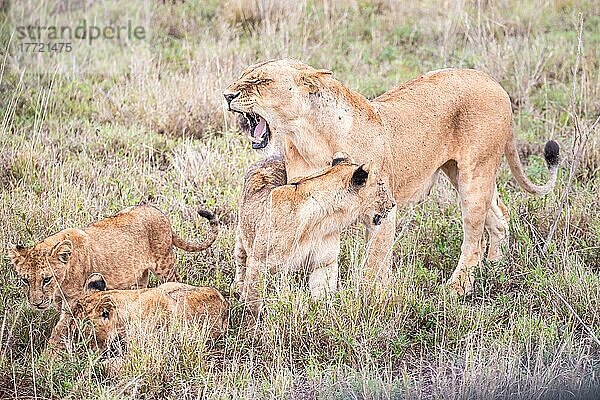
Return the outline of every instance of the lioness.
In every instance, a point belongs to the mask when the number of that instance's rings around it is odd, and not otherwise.
[[[482,238],[485,226],[490,236],[488,258],[494,260],[501,257],[501,245],[508,240],[508,212],[497,193],[495,179],[502,155],[506,155],[511,170],[519,185],[528,192],[540,195],[550,192],[556,182],[560,148],[555,141],[548,141],[543,152],[549,168],[549,180],[542,186],[534,185],[524,174],[515,145],[510,98],[501,86],[485,73],[467,69],[446,69],[428,73],[401,85],[370,101],[333,78],[331,71],[316,69],[293,59],[264,61],[247,68],[238,79],[223,92],[229,110],[242,113],[248,121],[254,148],[263,148],[271,141],[276,141],[283,149],[288,179],[308,174],[323,167],[335,152],[344,151],[359,163],[372,160],[391,190],[397,203],[402,205],[420,200],[428,193],[439,171],[444,172],[459,193],[464,233],[461,255],[456,269],[449,280],[451,290],[460,294],[470,294],[474,284],[473,269],[482,259]],[[367,265],[372,272],[382,279],[389,273],[396,218],[394,213],[379,228],[366,219],[367,238],[371,243]]]
[[[369,217],[373,225],[379,225],[395,206],[392,196],[384,184],[368,166],[353,164],[346,154],[336,153],[331,166],[311,176],[298,179],[286,185],[285,166],[282,159],[268,159],[252,166],[246,174],[242,197],[239,204],[235,249],[236,268],[235,287],[241,288],[241,296],[256,314],[260,308],[260,300],[256,286],[260,271],[295,270],[304,267],[309,274],[308,284],[312,297],[319,297],[337,288],[339,239],[341,231],[361,218]]]
[[[107,286],[102,274],[94,273],[89,278],[86,284],[86,293],[77,301],[72,309],[72,318],[69,325],[72,331],[77,331],[75,324],[87,321],[91,323],[83,331],[84,336],[93,335],[93,339],[90,343],[92,348],[104,350],[123,340],[127,340],[127,332],[131,324],[143,322],[148,323],[168,322],[173,318],[188,321],[202,326],[206,324],[209,338],[215,338],[226,331],[228,324],[228,303],[219,291],[211,287],[200,287],[174,282],[167,282],[157,287],[133,290],[112,290],[104,291],[100,289]]]
[[[106,277],[106,289],[124,289],[146,287],[150,270],[166,281],[176,280],[176,272],[174,266],[173,246],[192,252],[204,250],[212,244],[217,236],[218,226],[213,214],[204,210],[199,211],[200,215],[210,221],[211,229],[204,242],[197,244],[187,242],[172,231],[168,218],[156,208],[147,206],[136,206],[125,209],[113,216],[94,223],[83,229],[65,229],[49,237],[29,248],[18,246],[9,249],[9,255],[28,297],[29,305],[43,311],[54,304],[61,313],[59,321],[54,329],[50,339],[51,345],[59,342],[60,330],[65,320],[65,310],[70,306],[83,294],[84,284],[91,273],[97,272]]]

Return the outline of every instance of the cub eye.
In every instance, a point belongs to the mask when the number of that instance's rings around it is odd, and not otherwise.
[[[48,277],[44,277],[41,284],[46,285],[51,281],[52,277],[50,276]]]
[[[21,283],[24,285],[29,286],[29,280],[26,278],[21,278]]]
[[[109,311],[107,309],[103,309],[101,314],[101,318],[106,319],[110,318],[109,317]]]

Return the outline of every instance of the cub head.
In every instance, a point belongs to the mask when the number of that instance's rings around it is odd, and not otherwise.
[[[396,205],[392,195],[384,182],[368,164],[358,165],[353,163],[351,159],[344,153],[335,153],[330,167],[317,174],[304,178],[292,183],[292,186],[304,186],[303,190],[308,193],[318,206],[325,210],[341,211],[347,215],[347,219],[351,221],[362,220],[377,225],[381,224],[383,220]]]
[[[267,146],[273,134],[287,126],[299,117],[311,113],[310,95],[316,93],[323,84],[323,81],[331,75],[331,71],[315,69],[301,62],[291,59],[282,59],[263,62],[251,66],[244,71],[239,79],[227,87],[223,93],[227,109],[241,114],[242,126],[248,130],[252,140],[254,149],[260,149]]]
[[[14,246],[9,249],[9,255],[21,282],[21,285],[27,296],[29,304],[33,307],[39,310],[44,310],[51,306],[59,289],[59,285],[63,282],[73,251],[73,243],[69,240],[63,240],[53,245],[49,245],[44,242],[39,243],[35,246],[31,248],[19,246]]]
[[[73,323],[79,323],[81,336],[85,338],[93,338],[90,342],[90,347],[97,349],[104,349],[121,336],[123,329],[123,324],[118,314],[117,302],[110,291],[104,291],[106,287],[106,283],[101,274],[93,273],[88,279],[85,285],[84,295],[76,303],[72,309]]]

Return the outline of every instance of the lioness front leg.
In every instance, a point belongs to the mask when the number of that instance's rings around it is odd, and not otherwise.
[[[488,232],[490,240],[487,258],[491,261],[497,261],[503,257],[502,247],[508,243],[509,237],[509,215],[507,207],[502,201],[498,193],[497,189],[494,184],[494,190],[489,209],[486,216],[485,223],[485,227]],[[457,165],[455,161],[449,161],[441,167],[442,170],[448,178],[451,183],[460,194]]]
[[[318,267],[310,273],[308,283],[311,296],[316,299],[324,298],[328,295],[332,294],[337,290],[338,274],[339,269],[337,259],[337,253],[336,257],[330,262],[323,266]]]
[[[377,282],[384,282],[388,280],[391,272],[392,258],[392,249],[395,235],[396,221],[396,206],[389,213],[387,217],[383,219],[381,225],[374,225],[371,220],[365,223],[366,229],[367,254],[366,267],[367,273]]]
[[[460,295],[467,295],[473,293],[474,277],[474,270],[479,264],[482,258],[482,240],[486,218],[490,207],[495,188],[495,173],[498,163],[497,159],[488,160],[488,165],[478,165],[477,171],[460,171],[459,175],[458,184],[464,234],[459,263],[448,282],[449,287],[452,293]]]

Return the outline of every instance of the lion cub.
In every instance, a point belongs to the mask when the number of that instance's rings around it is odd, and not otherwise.
[[[378,226],[395,205],[392,195],[384,183],[365,165],[355,165],[344,153],[336,153],[331,167],[311,176],[299,179],[286,185],[285,165],[282,159],[268,159],[251,166],[247,173],[238,212],[235,249],[236,271],[234,286],[255,313],[259,310],[261,302],[256,287],[259,273],[263,271],[274,272],[278,270],[297,270],[304,267],[309,274],[308,282],[312,297],[320,297],[329,291],[335,291],[337,287],[339,240],[341,231],[355,222],[367,218]]]
[[[176,282],[168,282],[153,288],[130,290],[113,290],[103,291],[106,282],[101,274],[95,273],[90,276],[86,285],[86,294],[79,299],[73,308],[69,327],[75,332],[77,322],[91,322],[83,327],[83,336],[92,335],[91,347],[103,350],[111,348],[127,337],[127,333],[131,332],[136,323],[154,324],[168,322],[174,319],[191,322],[201,327],[205,325],[210,338],[215,338],[226,331],[228,324],[228,304],[220,292],[212,287],[198,287]],[[151,330],[157,326],[148,326]]]
[[[9,250],[11,260],[27,294],[29,304],[39,310],[43,310],[53,305],[61,312],[60,320],[54,329],[50,339],[50,344],[58,344],[60,337],[60,330],[65,321],[65,312],[83,293],[85,281],[94,272],[101,273],[106,279],[106,288],[111,289],[127,289],[147,286],[149,271],[168,281],[176,280],[176,272],[174,266],[173,246],[192,252],[204,250],[212,244],[217,236],[218,226],[212,213],[200,209],[200,215],[210,221],[211,230],[204,242],[197,244],[187,242],[172,231],[168,218],[156,208],[147,206],[134,206],[123,210],[115,215],[92,224],[83,229],[65,229],[28,248],[17,246]]]

